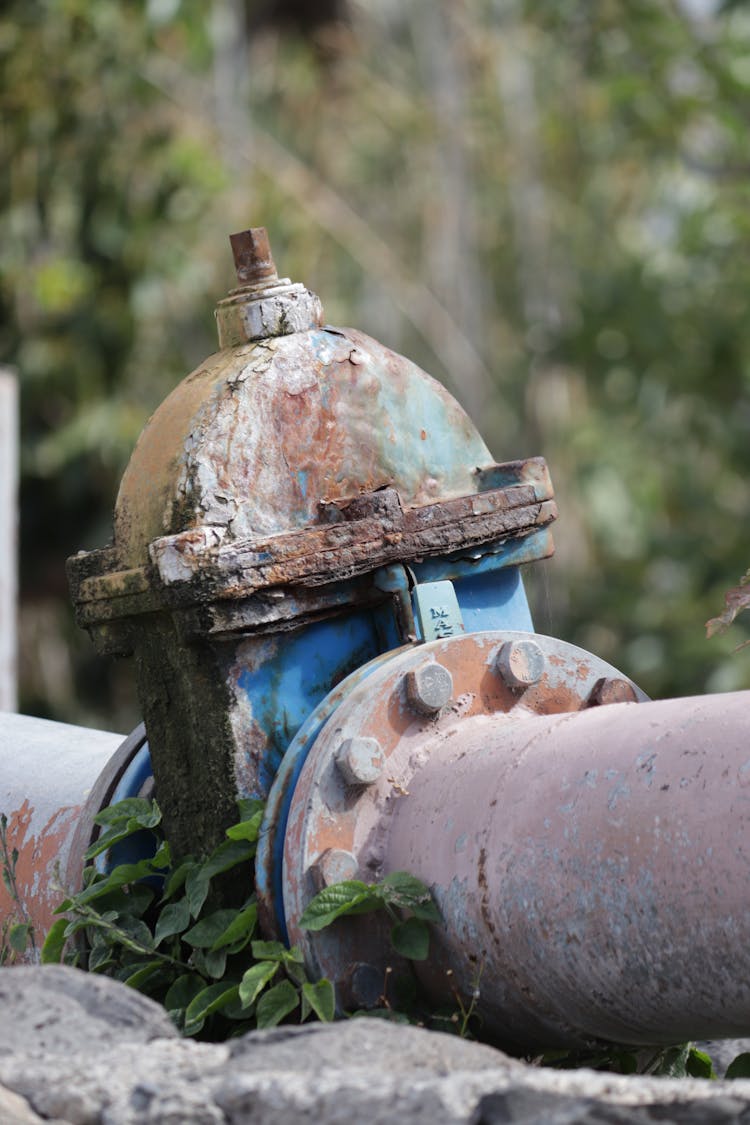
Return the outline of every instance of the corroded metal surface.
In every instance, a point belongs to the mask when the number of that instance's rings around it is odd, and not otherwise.
[[[428,558],[524,535],[545,526],[557,517],[549,482],[546,487],[519,485],[403,510],[395,488],[358,498],[358,514],[347,519],[263,539],[254,538],[224,543],[225,533],[203,528],[155,540],[149,547],[154,566],[149,580],[144,569],[84,578],[76,588],[80,622],[89,625],[101,619],[150,611],[157,604],[178,606],[208,600],[237,600],[269,587],[326,585],[366,573],[391,562]],[[371,516],[363,503],[386,494],[394,498],[389,510]]]
[[[326,849],[347,850],[358,857],[360,877],[370,881],[388,871],[387,842],[391,818],[411,792],[412,778],[439,742],[448,741],[459,746],[465,725],[515,724],[532,716],[575,712],[587,708],[590,692],[599,678],[620,676],[614,668],[583,650],[548,637],[535,635],[533,640],[545,656],[544,674],[524,690],[508,685],[498,668],[497,659],[505,644],[527,644],[530,635],[502,631],[460,635],[404,650],[374,668],[366,680],[352,687],[308,750],[308,759],[300,772],[285,827],[284,858],[284,920],[291,940],[304,948],[313,970],[341,981],[351,960],[370,960],[384,972],[388,953],[387,933],[379,933],[377,923],[368,918],[366,926],[353,920],[346,931],[312,936],[299,930],[295,923],[315,889],[311,868]],[[365,790],[344,785],[334,760],[340,742],[349,738],[377,738],[386,760],[379,778]],[[430,664],[450,677],[451,698],[440,695],[443,707],[428,714],[412,699],[411,678]],[[639,699],[646,700],[644,694],[633,685]]]
[[[447,966],[465,998],[478,988],[484,1024],[505,1040],[524,1046],[568,1045],[599,1040],[646,1045],[743,1034],[750,1023],[750,896],[746,877],[750,814],[746,729],[750,693],[598,707],[567,717],[534,718],[514,726],[467,730],[454,745],[440,744],[411,787],[409,801],[397,809],[389,839],[388,864],[417,871],[433,887],[446,924],[435,929],[435,960],[424,968],[424,982],[433,995],[444,986]]]
[[[551,522],[556,515],[547,468],[539,458],[497,466],[459,405],[425,372],[358,332],[325,330],[297,334],[217,354],[183,382],[163,403],[143,432],[124,477],[116,506],[114,548],[73,557],[68,568],[81,625],[153,610],[157,606],[234,599],[264,587],[340,581],[396,559],[428,557],[526,535]]]
[[[113,546],[70,559],[69,577],[78,619],[105,652],[135,655],[139,691],[166,828],[177,855],[212,850],[233,818],[237,795],[265,796],[283,754],[309,713],[332,688],[360,664],[416,635],[407,587],[395,589],[379,581],[387,568],[430,562],[460,569],[469,560],[477,575],[486,554],[488,571],[552,553],[547,527],[556,515],[549,475],[541,458],[498,465],[460,405],[425,371],[354,329],[322,328],[319,301],[305,289],[277,276],[264,230],[254,229],[233,237],[240,284],[217,308],[221,349],[173,390],[145,427],[124,475],[116,504]],[[509,600],[509,583],[496,584],[518,622],[529,616],[522,588]],[[487,592],[477,581],[476,605]]]
[[[404,682],[417,654],[398,656],[354,690],[316,740],[300,777],[290,810],[285,847],[285,900],[290,938],[303,945],[311,970],[337,979],[342,1003],[353,1002],[351,966],[365,964],[380,987],[372,991],[376,1004],[387,982],[386,966],[401,969],[388,946],[387,924],[352,917],[315,936],[299,930],[296,920],[315,889],[315,864],[328,851],[355,856],[358,877],[370,880],[392,870],[408,870],[431,885],[445,922],[433,932],[434,956],[417,970],[434,1003],[450,999],[455,986],[466,1000],[479,991],[478,1010],[486,1029],[509,1044],[531,1048],[606,1040],[634,1044],[669,1043],[697,1037],[738,1035],[750,1021],[750,896],[747,891],[746,856],[750,810],[746,734],[749,693],[652,703],[605,703],[593,689],[603,679],[635,685],[572,646],[534,637],[545,657],[545,671],[535,684],[510,688],[495,660],[507,638],[477,634],[424,645],[420,651],[452,672],[454,697],[434,720],[410,708]],[[336,739],[376,736],[387,759],[380,778],[366,788],[343,786],[334,761]]]
[[[252,228],[229,236],[238,280],[242,286],[261,285],[278,280],[278,276],[267,233],[266,228]]]
[[[34,927],[38,946],[54,920],[54,908],[69,891],[79,889],[84,863],[83,857],[94,831],[93,817],[102,808],[133,753],[132,739],[123,743],[122,736],[3,712],[0,716],[0,755],[2,762],[0,789],[0,811],[8,817],[8,847],[18,849],[16,877],[19,896]],[[18,915],[4,882],[0,884],[0,919]]]

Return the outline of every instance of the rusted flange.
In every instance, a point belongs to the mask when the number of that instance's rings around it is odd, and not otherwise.
[[[376,919],[346,919],[332,929],[311,933],[300,930],[296,921],[321,884],[321,871],[333,854],[348,875],[371,883],[387,873],[389,826],[398,804],[408,798],[411,782],[438,745],[491,725],[521,722],[534,716],[570,713],[588,709],[593,688],[601,679],[625,680],[620,672],[586,651],[552,638],[521,633],[488,632],[459,635],[400,652],[352,689],[324,727],[310,751],[293,795],[286,831],[284,858],[284,902],[289,939],[302,947],[312,972],[337,981],[341,1005],[364,1006],[352,988],[352,966],[365,964],[385,983],[386,969],[401,964],[389,948],[387,924]],[[359,740],[377,742],[379,771],[368,784],[352,784],[337,765],[342,745]],[[636,700],[648,698],[635,684],[630,684]],[[415,690],[421,681],[426,685],[423,694]]]

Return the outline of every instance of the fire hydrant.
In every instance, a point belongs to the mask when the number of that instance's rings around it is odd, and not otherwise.
[[[318,297],[277,275],[264,230],[232,235],[239,285],[217,308],[220,349],[177,387],[148,422],[125,472],[116,504],[113,546],[70,559],[69,575],[78,618],[103,651],[134,655],[146,731],[130,747],[132,787],[152,771],[173,853],[206,852],[234,819],[237,795],[267,799],[256,876],[265,932],[301,945],[310,971],[334,979],[342,1006],[375,1004],[393,960],[384,925],[356,918],[314,935],[299,929],[300,915],[318,887],[347,878],[375,879],[405,869],[429,884],[444,920],[434,931],[435,954],[419,971],[422,985],[437,1002],[445,995],[446,973],[498,1040],[529,1047],[607,1039],[636,1045],[745,1033],[750,1019],[747,891],[743,855],[747,818],[746,693],[652,703],[625,674],[572,644],[535,634],[518,567],[551,554],[555,501],[543,459],[496,463],[460,406],[427,374],[358,331],[325,327]]]

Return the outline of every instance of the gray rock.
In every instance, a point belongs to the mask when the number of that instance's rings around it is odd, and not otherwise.
[[[42,1125],[43,1119],[32,1110],[26,1100],[5,1087],[0,1087],[0,1121],[5,1125]]]
[[[125,1041],[147,1042],[155,1038],[175,1037],[177,1033],[163,1008],[145,996],[107,977],[87,973],[62,965],[18,966],[0,969],[0,1055],[19,1052],[40,1053],[69,1053],[96,1044],[99,1051],[106,1050]]]
[[[716,1082],[625,1077],[585,1070],[555,1071],[525,1065],[489,1047],[413,1027],[366,1019],[253,1032],[227,1044],[205,1044],[177,1038],[161,1008],[118,983],[71,969],[41,968],[0,970],[0,1045],[0,1125],[31,1125],[42,1120],[74,1125],[287,1125],[290,1121],[320,1125],[349,1125],[353,1121],[374,1125],[585,1125],[725,1125],[750,1121],[750,1081]]]
[[[351,1071],[361,1069],[372,1071],[374,1059],[378,1068],[388,1073],[425,1070],[438,1076],[457,1071],[472,1071],[501,1068],[515,1070],[525,1069],[523,1064],[490,1047],[440,1032],[427,1033],[418,1027],[393,1023],[379,1018],[356,1018],[343,1023],[285,1026],[266,1031],[250,1032],[228,1044],[232,1070],[251,1064],[253,1070],[278,1070],[314,1073],[335,1063],[337,1067]]]

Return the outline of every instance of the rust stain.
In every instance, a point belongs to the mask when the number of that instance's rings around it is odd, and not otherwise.
[[[81,806],[66,806],[59,808],[45,824],[35,831],[35,810],[27,799],[20,808],[8,814],[7,838],[10,849],[17,848],[18,856],[15,873],[16,884],[23,909],[33,924],[38,946],[55,919],[54,908],[68,890],[64,885],[63,869],[66,848],[70,845],[74,828],[81,813]],[[15,917],[19,912],[4,883],[0,886],[0,918]]]

